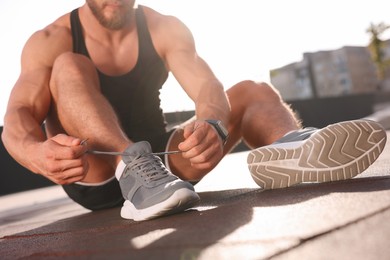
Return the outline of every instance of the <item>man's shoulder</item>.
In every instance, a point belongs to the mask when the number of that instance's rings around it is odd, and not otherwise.
[[[69,15],[65,15],[45,27],[44,28],[33,33],[26,43],[23,49],[22,57],[24,61],[28,61],[28,64],[34,63],[30,60],[35,60],[35,63],[37,63],[45,64],[50,67],[54,59],[62,53],[72,51],[72,38],[70,26],[70,22],[66,22],[67,18],[69,21]]]
[[[70,17],[70,13],[62,16],[53,22],[42,29],[35,32],[29,39],[28,44],[35,45],[40,45],[43,47],[52,47],[56,46],[62,48],[69,46],[69,43],[71,43],[72,39],[69,17]]]
[[[166,26],[174,26],[180,24],[181,22],[177,17],[173,15],[169,15],[161,13],[149,7],[145,6],[141,6],[147,20],[148,26],[153,29],[163,28],[166,29]]]
[[[35,33],[49,40],[54,40],[59,38],[65,39],[63,38],[71,37],[70,17],[69,13],[62,16],[41,30]]]
[[[189,29],[180,19],[173,15],[166,15],[158,12],[148,7],[142,7],[147,21],[148,27],[154,43],[156,49],[161,57],[166,57],[167,53],[176,48],[183,48],[183,45],[186,49],[189,46],[193,46],[193,39],[191,31]],[[192,49],[194,47],[189,47]]]

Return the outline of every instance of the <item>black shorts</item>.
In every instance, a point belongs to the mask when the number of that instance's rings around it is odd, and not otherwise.
[[[114,177],[110,180],[101,185],[93,185],[89,186],[75,183],[67,185],[62,186],[64,190],[71,199],[82,206],[88,209],[93,210],[98,210],[111,208],[120,206],[123,204],[124,200],[119,184],[118,180]],[[170,137],[174,131],[173,129],[163,135],[162,135],[151,138],[148,140],[150,143],[154,152],[161,152],[166,151],[166,147]],[[164,156],[160,156],[164,163],[165,163]]]

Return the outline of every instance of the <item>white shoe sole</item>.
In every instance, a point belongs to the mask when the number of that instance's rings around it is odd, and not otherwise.
[[[198,203],[200,199],[197,193],[191,190],[183,188],[174,192],[171,197],[164,201],[160,203],[150,207],[143,209],[137,209],[131,201],[126,200],[121,210],[121,217],[127,219],[132,219],[136,221],[140,221],[147,220],[159,217],[164,215],[168,215],[176,213],[181,212],[192,207]]]
[[[379,156],[385,147],[387,136],[383,128],[376,122],[364,120],[357,120],[343,122],[331,125],[318,131],[306,140],[293,143],[295,144],[288,143],[265,146],[254,150],[249,153],[247,163],[253,179],[261,187],[265,189],[271,189],[284,188],[297,184],[307,182],[326,182],[343,180],[352,178],[359,174],[369,167]]]

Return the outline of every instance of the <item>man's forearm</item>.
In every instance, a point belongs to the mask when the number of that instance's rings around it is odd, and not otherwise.
[[[209,83],[203,87],[199,94],[195,103],[196,105],[196,115],[198,119],[216,119],[220,120],[227,126],[229,122],[230,114],[230,106],[222,85],[219,81],[214,81],[216,82]]]
[[[30,170],[34,171],[34,170],[30,162],[30,158],[31,148],[36,143],[44,141],[46,138],[45,134],[40,124],[33,118],[29,112],[24,109],[15,109],[15,111],[9,110],[6,115],[4,119],[4,126],[2,134],[2,140],[5,147],[9,154],[19,163]]]

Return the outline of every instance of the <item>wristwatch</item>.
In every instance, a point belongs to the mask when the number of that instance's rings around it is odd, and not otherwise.
[[[222,122],[220,120],[216,120],[210,119],[208,120],[204,120],[208,123],[213,126],[216,130],[218,134],[222,140],[223,141],[223,145],[225,145],[228,139],[229,134],[227,130],[224,126]]]

